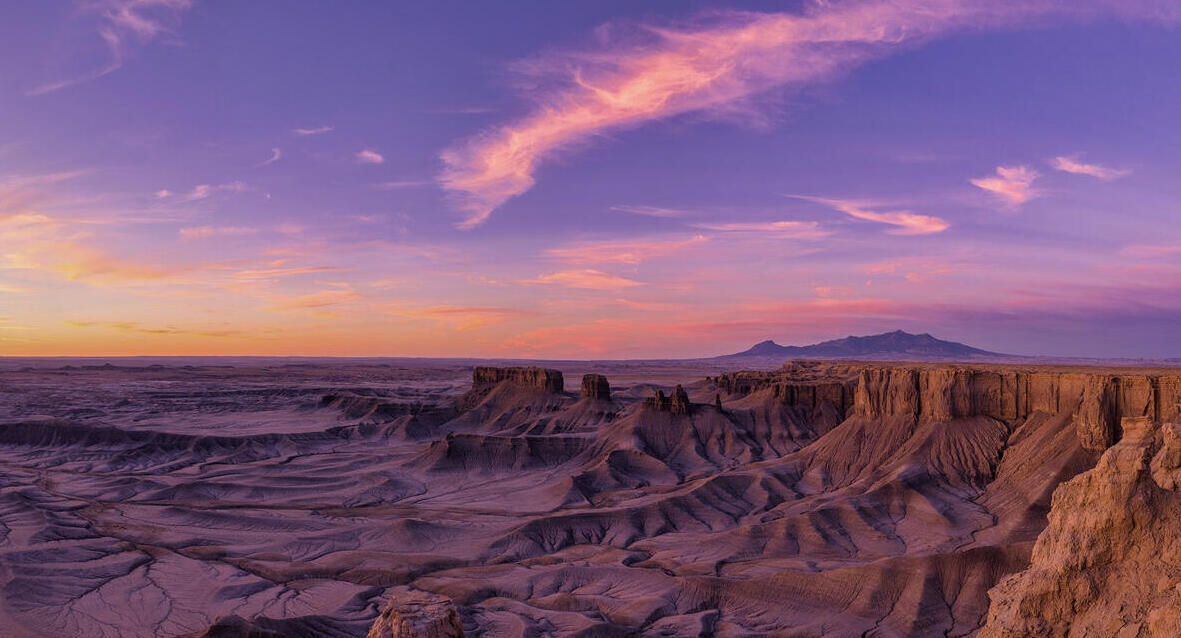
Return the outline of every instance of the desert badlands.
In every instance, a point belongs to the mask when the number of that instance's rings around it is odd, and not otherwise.
[[[0,0],[0,638],[1181,638],[1181,0]]]
[[[1010,364],[792,362],[770,372],[727,371],[719,362],[619,362],[493,367],[459,361],[210,359],[165,361],[8,360],[0,377],[0,548],[1,626],[8,638],[255,637],[818,636],[1105,636],[1163,638],[1181,635],[1181,373],[1175,369],[1058,367]]]

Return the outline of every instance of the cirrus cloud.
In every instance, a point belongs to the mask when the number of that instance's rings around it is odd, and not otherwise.
[[[383,155],[372,149],[364,149],[355,154],[357,161],[361,163],[372,164],[379,164],[384,163],[385,160]]]
[[[162,36],[173,32],[183,13],[192,7],[194,0],[91,0],[82,4],[83,13],[98,15],[97,32],[108,49],[108,61],[103,65],[72,77],[40,85],[24,92],[29,96],[39,96],[103,77],[122,68],[133,43],[145,44]]]
[[[896,227],[886,232],[895,235],[917,235],[938,233],[948,229],[951,225],[942,218],[902,210],[879,212],[870,209],[879,207],[874,202],[836,199],[797,195],[789,195],[789,197],[822,204],[855,218]]]
[[[1080,155],[1073,156],[1058,156],[1052,159],[1050,163],[1054,169],[1069,173],[1091,176],[1103,180],[1113,180],[1130,174],[1131,170],[1117,169],[1080,161]]]
[[[1027,166],[998,166],[995,170],[995,176],[969,179],[971,184],[1000,198],[1006,205],[1015,207],[1032,199],[1040,193],[1033,187],[1033,182],[1040,176],[1037,172]]]
[[[559,285],[564,287],[594,290],[613,291],[643,285],[641,282],[593,269],[575,270],[559,271],[521,282],[529,284]]]
[[[957,30],[1021,24],[1056,13],[1085,15],[1107,12],[1158,18],[1166,16],[1159,3],[1147,0],[1116,3],[1106,0],[1066,4],[1055,0],[1019,2],[979,2],[967,0],[872,0],[843,2],[816,2],[801,13],[728,12],[715,14],[711,21],[686,28],[644,27],[638,44],[610,42],[601,50],[585,54],[551,55],[528,65],[538,77],[537,103],[530,115],[492,129],[442,152],[445,168],[439,178],[466,216],[457,226],[467,230],[484,222],[497,207],[532,188],[537,167],[555,154],[613,131],[692,112],[732,112],[770,90],[798,90],[832,79],[851,68],[895,51]]]
[[[621,241],[585,242],[572,245],[553,248],[546,250],[545,255],[564,261],[574,263],[616,263],[633,265],[655,258],[663,257],[681,250],[708,241],[705,236],[698,235],[687,238]]]

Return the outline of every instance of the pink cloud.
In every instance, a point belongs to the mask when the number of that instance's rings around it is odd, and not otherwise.
[[[298,128],[292,129],[292,133],[298,136],[307,136],[318,135],[330,132],[334,130],[334,126],[324,126],[308,128]]]
[[[272,296],[272,304],[269,310],[278,311],[314,310],[334,306],[358,302],[364,299],[362,295],[348,287],[327,289],[312,293],[287,296]]]
[[[597,270],[590,269],[561,271],[524,281],[523,283],[555,285],[573,288],[596,290],[618,290],[643,285],[640,282]]]
[[[459,330],[469,330],[491,325],[518,318],[536,316],[536,312],[514,308],[489,306],[459,306],[437,305],[401,311],[398,313],[409,317],[439,320],[452,323]]]
[[[836,210],[855,218],[884,224],[897,227],[886,232],[897,235],[915,235],[939,233],[949,228],[950,224],[941,218],[902,210],[896,211],[877,212],[869,209],[877,206],[871,202],[802,196],[790,196],[795,198],[827,205]]]
[[[1181,242],[1170,244],[1149,244],[1133,245],[1127,246],[1120,251],[1120,254],[1136,258],[1147,259],[1153,259],[1167,257],[1181,256]]]
[[[218,236],[236,236],[252,234],[257,232],[257,229],[246,227],[218,227],[204,226],[202,227],[188,227],[179,229],[178,234],[185,239],[201,239]]]
[[[1079,156],[1059,156],[1051,159],[1051,166],[1057,170],[1069,173],[1089,176],[1104,180],[1116,179],[1130,174],[1131,170],[1117,169],[1103,166],[1096,164],[1084,163],[1079,160]]]
[[[357,161],[361,163],[372,164],[379,164],[384,163],[385,159],[380,153],[372,149],[363,149],[356,154]]]
[[[233,278],[243,280],[270,279],[274,278],[316,273],[333,272],[338,272],[347,270],[343,268],[330,266],[302,266],[304,267],[281,268],[252,270],[245,270],[234,273]]]
[[[741,232],[771,234],[781,238],[804,239],[821,239],[830,235],[828,231],[822,230],[817,222],[809,221],[774,221],[770,222],[742,222],[702,223],[692,224],[696,228],[721,232]]]
[[[646,241],[613,241],[582,243],[563,247],[553,248],[546,251],[545,255],[564,261],[574,263],[617,263],[634,265],[644,261],[665,256],[707,241],[706,237],[698,235],[683,239],[652,240]]]
[[[1066,4],[1049,0],[1022,2],[981,2],[965,0],[879,0],[856,2],[816,2],[801,13],[728,12],[715,14],[709,22],[679,29],[652,27],[643,29],[639,43],[608,41],[600,51],[578,55],[550,55],[529,65],[541,81],[536,106],[528,116],[492,129],[441,153],[446,165],[439,182],[456,196],[458,207],[468,214],[458,227],[471,228],[484,222],[497,207],[532,188],[536,168],[553,155],[612,131],[692,112],[733,112],[755,97],[774,89],[799,89],[832,79],[846,70],[899,49],[959,29],[1003,26],[1032,20],[1057,12],[1088,14],[1106,11],[1163,18],[1160,7],[1151,2]]]
[[[91,0],[81,4],[85,12],[98,14],[100,20],[97,26],[98,34],[108,48],[108,60],[105,64],[73,77],[40,85],[26,91],[26,95],[38,96],[97,79],[117,71],[123,66],[133,43],[145,44],[164,35],[171,33],[185,12],[193,6],[193,0]]]
[[[689,216],[692,212],[685,210],[672,208],[643,205],[616,205],[609,207],[611,211],[627,213],[644,216],[660,218],[677,218]]]
[[[1015,206],[1025,203],[1039,194],[1033,187],[1033,182],[1039,177],[1038,173],[1027,166],[997,166],[995,176],[976,178],[968,180],[975,186],[995,195],[1011,206]]]

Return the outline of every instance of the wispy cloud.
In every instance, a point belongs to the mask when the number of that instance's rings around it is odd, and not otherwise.
[[[995,195],[1008,205],[1015,206],[1025,203],[1039,194],[1032,184],[1040,175],[1028,166],[997,166],[995,176],[969,179],[970,183],[979,188]]]
[[[294,311],[317,310],[339,305],[343,305],[361,301],[365,298],[350,287],[342,286],[305,294],[285,296],[272,296],[272,302],[268,309],[272,311]],[[332,316],[321,312],[317,316]]]
[[[666,256],[684,249],[708,241],[704,235],[699,235],[687,238],[650,240],[586,242],[546,250],[545,255],[565,262],[585,264],[616,263],[634,265],[652,259]]]
[[[567,287],[594,290],[618,290],[643,285],[640,282],[598,270],[588,269],[572,270],[556,272],[521,282],[531,284],[556,285]]]
[[[709,223],[694,223],[694,227],[699,229],[730,233],[735,232],[765,234],[787,239],[820,239],[831,235],[828,231],[822,229],[818,223],[813,221],[772,221],[768,222],[731,222]]]
[[[387,191],[418,187],[432,184],[433,182],[421,180],[395,180],[391,181],[381,182],[374,185],[375,190]]]
[[[27,208],[29,202],[43,200],[51,204],[56,203],[51,195],[37,193],[35,187],[70,179],[68,172],[28,177],[14,178],[0,183],[0,269],[36,271],[52,274],[66,280],[84,281],[92,284],[135,283],[167,280],[188,271],[188,267],[146,260],[140,255],[125,257],[114,254],[94,238],[89,230],[79,227],[77,220],[59,219]]]
[[[259,231],[258,229],[249,227],[221,227],[203,226],[201,227],[188,227],[179,229],[178,234],[185,239],[201,239],[220,236],[237,236],[253,234]]]
[[[108,49],[108,59],[106,63],[98,67],[69,78],[41,85],[26,91],[26,95],[34,96],[42,95],[103,77],[121,68],[133,44],[143,45],[164,35],[172,34],[181,17],[193,4],[193,0],[89,0],[82,3],[83,12],[99,16],[98,33]]]
[[[380,164],[385,161],[384,157],[379,153],[372,149],[364,149],[356,154],[357,161],[361,163],[374,164]]]
[[[471,330],[499,323],[518,318],[535,316],[539,313],[533,311],[506,307],[484,306],[460,306],[438,305],[399,311],[395,313],[410,317],[437,320],[450,323],[458,330]]]
[[[303,266],[299,267],[243,270],[234,273],[233,278],[241,280],[249,280],[270,279],[315,273],[338,272],[346,270],[345,268],[330,266]]]
[[[307,136],[318,135],[330,132],[334,130],[334,126],[324,126],[309,128],[296,128],[292,129],[292,134],[299,136]]]
[[[868,201],[836,199],[797,195],[787,195],[793,198],[822,204],[855,218],[896,227],[886,232],[896,235],[915,235],[939,233],[949,228],[950,224],[942,218],[901,210],[879,212],[870,209],[880,207],[876,203]]]
[[[608,210],[645,216],[661,218],[678,218],[690,216],[692,212],[687,210],[653,206],[641,205],[616,205],[610,207]]]
[[[1068,173],[1086,175],[1104,180],[1113,180],[1130,174],[1131,170],[1110,168],[1101,165],[1081,162],[1079,154],[1071,156],[1059,156],[1052,159],[1050,163],[1054,169]]]
[[[174,326],[154,327],[145,327],[138,322],[126,321],[82,321],[66,320],[63,324],[77,328],[103,328],[116,331],[139,334],[164,336],[187,335],[216,338],[241,336],[245,333],[235,330],[226,330],[179,328]]]
[[[188,192],[178,197],[178,200],[182,202],[191,202],[206,199],[219,192],[234,193],[238,193],[246,191],[248,187],[245,183],[238,181],[218,185],[202,184],[195,186]],[[157,191],[157,197],[161,197],[161,193],[164,193],[163,197],[168,197],[172,194],[168,191]]]
[[[773,89],[797,90],[830,80],[855,66],[913,44],[965,28],[1004,27],[1063,11],[1087,15],[1109,10],[1128,15],[1160,16],[1161,10],[1155,3],[1064,3],[1048,0],[1021,2],[979,2],[967,0],[874,0],[857,2],[818,2],[809,4],[803,13],[718,12],[688,28],[645,27],[634,42],[606,41],[600,51],[562,56],[552,53],[525,66],[536,76],[532,91],[537,103],[532,113],[519,120],[501,125],[442,152],[445,168],[439,181],[455,195],[458,207],[468,215],[458,226],[469,229],[483,222],[498,206],[532,188],[536,167],[559,152],[581,145],[608,132],[692,112],[732,114]]]
[[[256,165],[260,167],[269,165],[274,163],[278,161],[282,158],[282,153],[280,148],[272,148],[271,152],[271,156],[267,159]]]
[[[1123,248],[1119,254],[1142,259],[1153,259],[1169,257],[1181,257],[1181,242],[1175,243],[1130,245]]]

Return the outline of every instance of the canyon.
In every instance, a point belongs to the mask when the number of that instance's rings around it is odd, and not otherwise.
[[[1177,635],[1181,565],[1175,563],[1181,462],[1181,371],[1165,368],[796,360],[770,370],[733,371],[726,361],[545,363],[387,360],[176,360],[152,361],[5,360],[0,375],[0,624],[6,636],[358,637],[385,638],[480,636],[1110,636],[1153,638]]]

